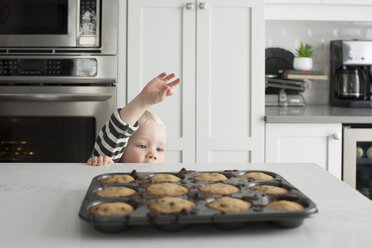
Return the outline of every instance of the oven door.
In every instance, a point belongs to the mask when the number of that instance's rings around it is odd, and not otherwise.
[[[17,86],[0,86],[0,162],[86,162],[91,153],[97,134],[116,107],[116,88],[107,86]]]
[[[0,0],[0,47],[75,47],[77,42],[77,7],[78,5],[76,0]]]

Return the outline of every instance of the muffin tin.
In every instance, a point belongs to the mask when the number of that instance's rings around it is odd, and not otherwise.
[[[286,228],[291,228],[300,226],[306,218],[318,212],[315,203],[282,177],[275,173],[267,171],[245,171],[241,170],[209,171],[224,174],[228,179],[222,182],[233,185],[239,188],[239,192],[228,196],[250,202],[251,206],[248,210],[240,212],[222,212],[208,208],[206,204],[224,196],[199,191],[198,187],[215,182],[197,181],[193,179],[196,175],[206,172],[190,171],[183,169],[176,173],[172,172],[150,173],[137,173],[135,170],[130,173],[111,173],[99,175],[93,178],[80,209],[79,216],[83,219],[92,223],[97,230],[104,232],[116,232],[125,230],[131,226],[146,225],[152,225],[158,228],[169,231],[183,229],[191,224],[212,223],[219,227],[231,229],[243,226],[248,222],[268,222],[276,226]],[[147,206],[151,201],[161,197],[149,194],[146,189],[151,183],[151,177],[157,174],[172,174],[181,178],[181,181],[175,183],[183,186],[189,188],[189,193],[178,197],[195,202],[196,208],[190,211],[182,211],[176,214],[163,214],[152,211]],[[105,202],[124,202],[133,206],[134,211],[125,215],[120,215],[104,216],[92,214],[90,210],[93,206]],[[132,196],[116,198],[110,197],[100,197],[95,193],[105,187],[122,186],[134,189],[137,192]],[[296,202],[302,205],[305,209],[294,211],[286,211],[267,208],[267,204],[276,200],[287,200]],[[263,184],[276,186],[288,189],[288,193],[277,195],[272,195],[256,192],[250,189],[253,186]],[[128,183],[103,183],[101,180],[108,176],[124,174],[131,175],[135,180]],[[261,172],[272,176],[273,180],[259,181],[255,181],[251,179],[244,179],[239,177],[249,172]]]

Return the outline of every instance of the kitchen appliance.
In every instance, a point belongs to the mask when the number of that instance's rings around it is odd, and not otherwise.
[[[96,136],[116,107],[117,81],[117,50],[118,0],[10,0],[0,1],[0,11],[8,14],[0,16],[0,162],[86,162],[92,151]]]
[[[1,0],[0,5],[1,14],[0,21],[0,41],[1,53],[63,53],[76,51],[77,52],[90,52],[106,54],[115,54],[117,43],[116,23],[118,8],[118,0],[9,0]]]
[[[116,105],[116,87],[98,86],[61,86],[52,85],[48,86],[28,85],[26,86],[0,86],[0,162],[86,162],[91,153],[98,132],[110,116]]]
[[[86,162],[93,148],[94,142],[98,133],[116,107],[117,60],[116,56],[0,56],[0,162]]]
[[[372,41],[350,40],[336,40],[331,42],[331,60],[330,83],[330,104],[336,106],[362,108],[368,108],[372,107],[372,98],[371,89],[372,79],[371,75],[372,65]]]
[[[357,124],[351,125],[343,125],[343,180],[348,184],[363,194],[370,199],[372,199],[372,125],[364,124]]]

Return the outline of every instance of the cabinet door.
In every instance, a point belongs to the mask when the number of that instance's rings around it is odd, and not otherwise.
[[[328,171],[340,179],[341,179],[342,128],[342,124],[289,124],[267,123],[266,126],[266,162],[310,162],[315,163]]]
[[[150,110],[161,118],[167,127],[167,162],[195,162],[195,9],[192,5],[186,6],[186,0],[129,0],[128,5],[128,50],[127,87],[128,101],[132,100],[150,80],[162,72],[175,73],[184,81],[176,88],[177,92],[163,103],[153,106]]]
[[[264,39],[263,1],[259,0],[248,1],[242,0],[208,0],[205,5],[203,1],[197,1],[197,109],[197,162],[217,163],[222,162],[264,162],[264,120]]]

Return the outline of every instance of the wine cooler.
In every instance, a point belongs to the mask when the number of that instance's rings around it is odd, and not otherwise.
[[[360,125],[345,125],[343,128],[343,180],[348,184],[370,199],[372,199],[372,125],[358,124]]]

